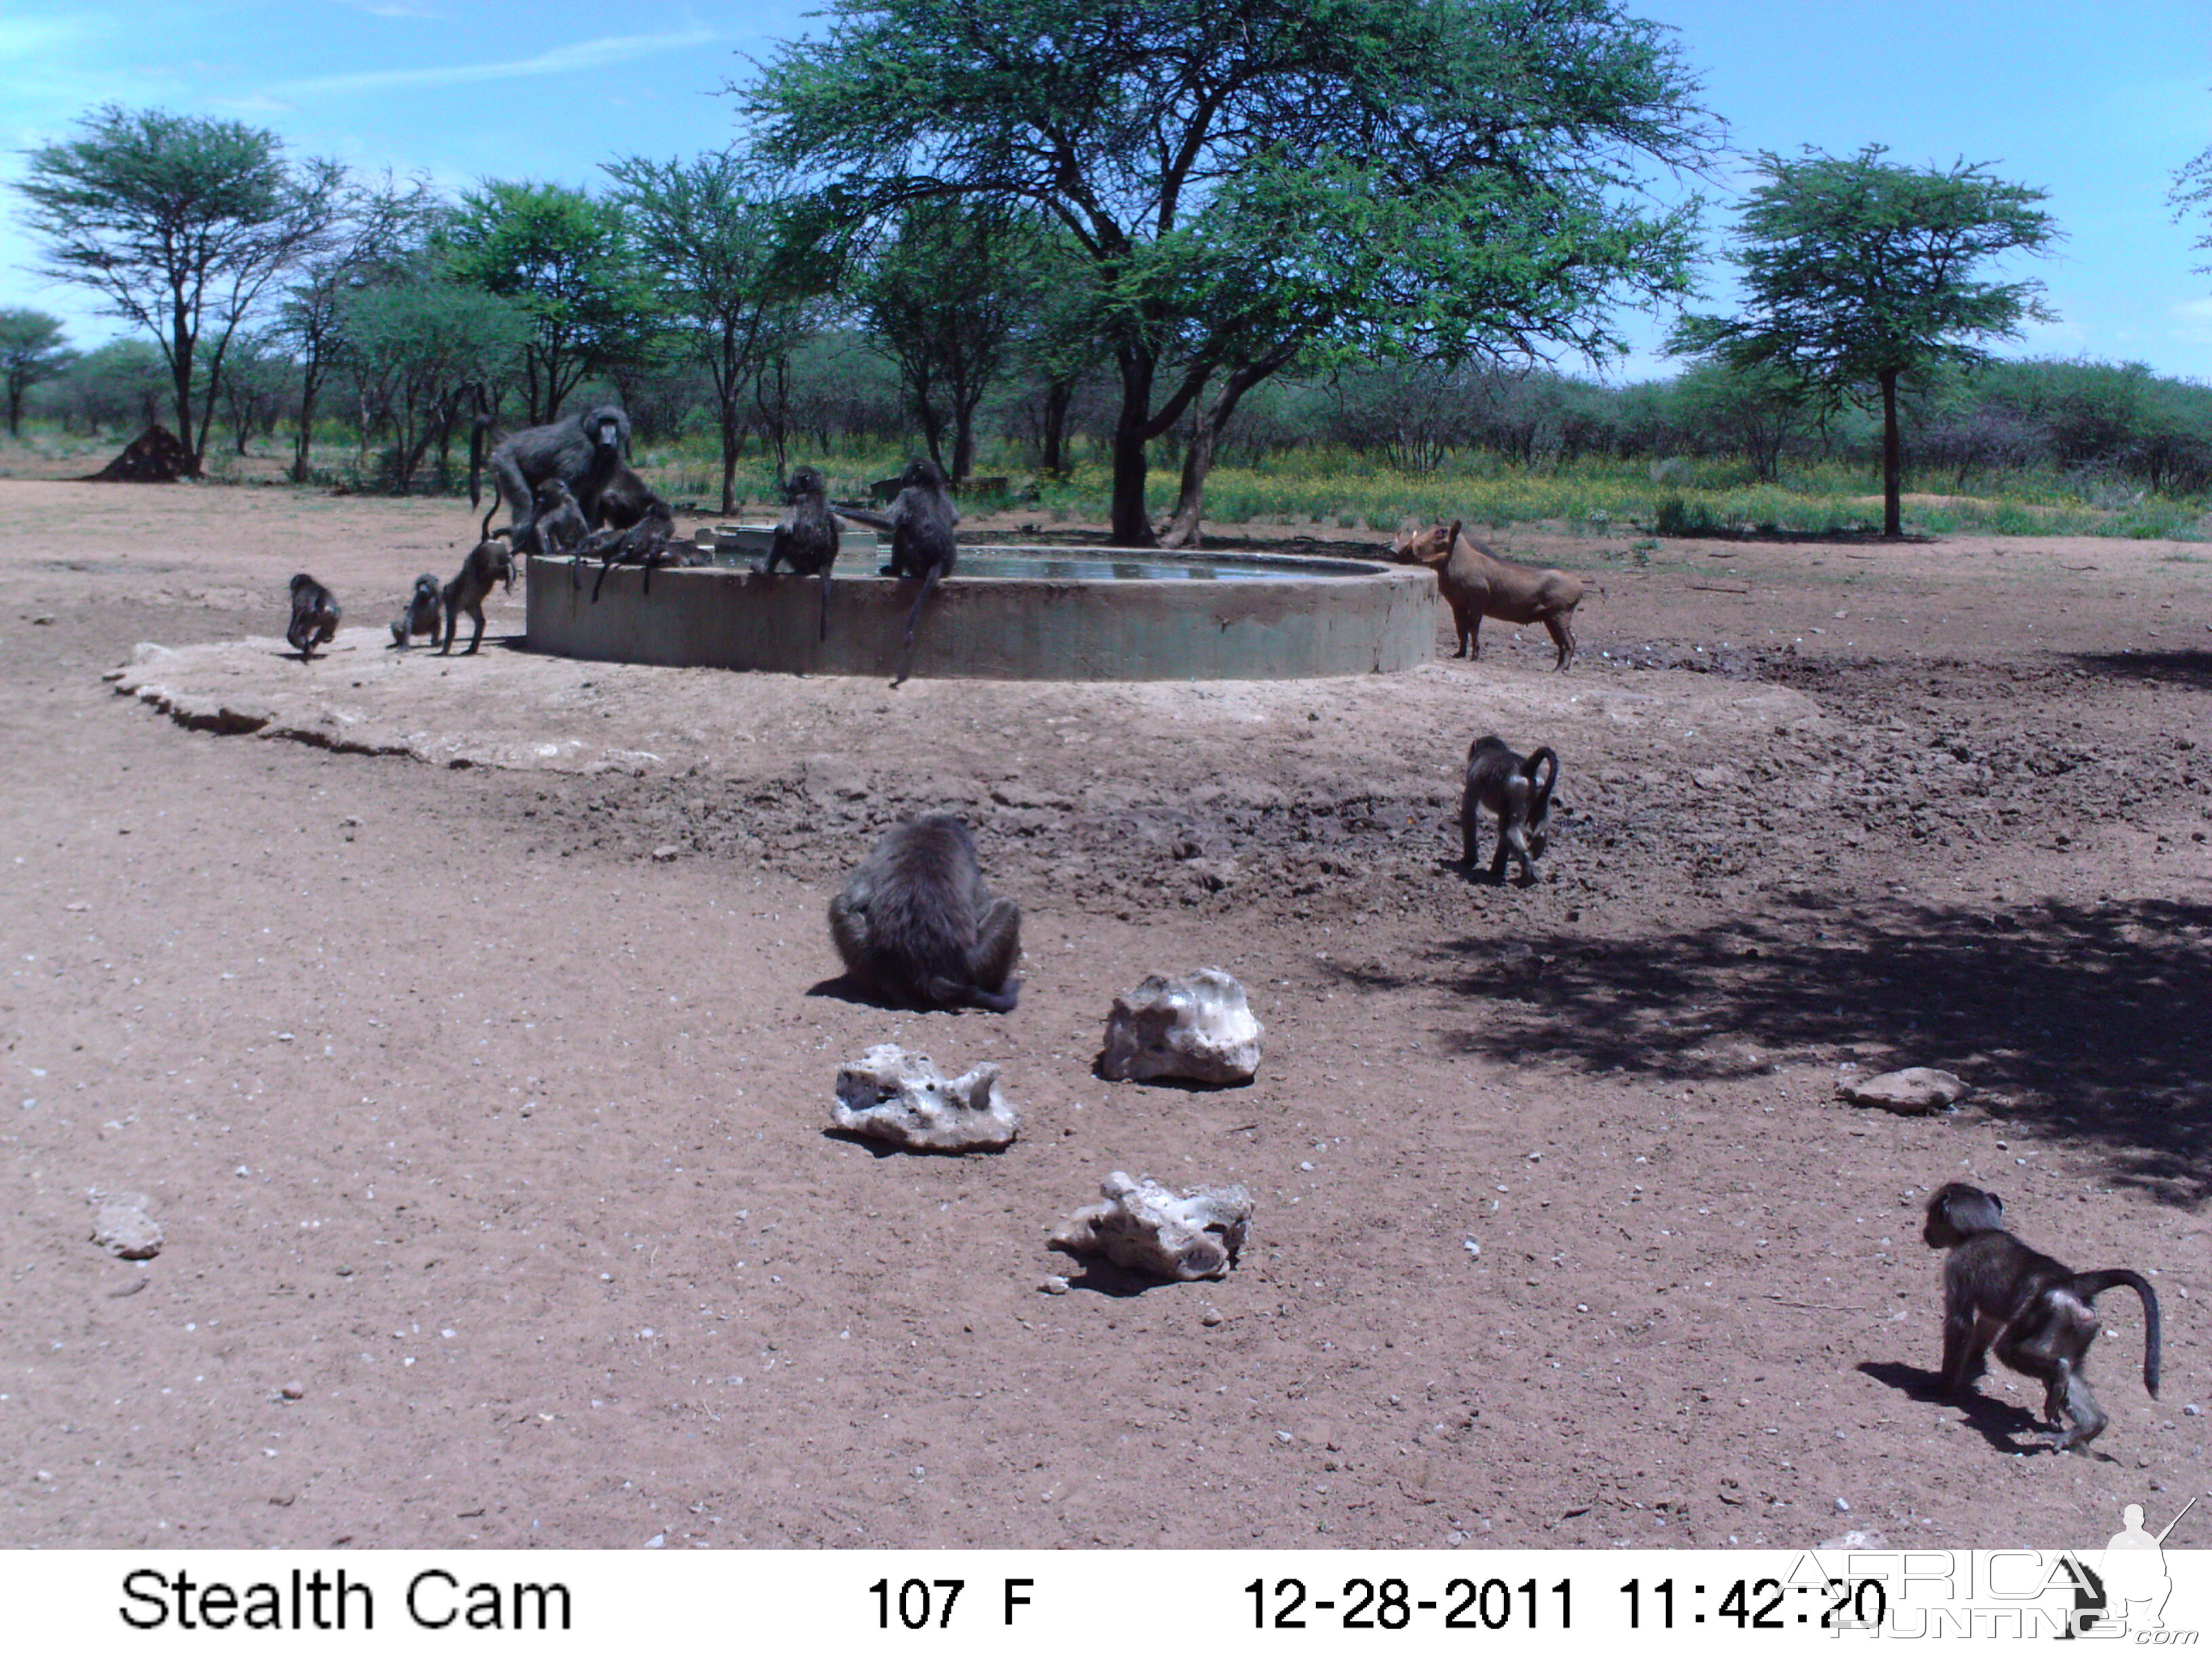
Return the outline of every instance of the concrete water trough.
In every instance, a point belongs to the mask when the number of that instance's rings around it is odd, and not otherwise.
[[[918,624],[912,673],[918,678],[1062,680],[1270,679],[1400,672],[1431,660],[1435,652],[1437,588],[1431,571],[1340,560],[1034,546],[963,548],[954,575],[941,581]],[[575,584],[569,558],[531,558],[527,575],[527,639],[531,650],[593,661],[890,678],[898,671],[903,629],[918,584],[877,574],[884,551],[871,533],[846,531],[830,597],[827,640],[819,639],[820,591],[817,579],[752,570],[767,549],[767,527],[726,526],[699,532],[715,565],[652,571],[616,567],[594,604],[597,562],[586,561]]]

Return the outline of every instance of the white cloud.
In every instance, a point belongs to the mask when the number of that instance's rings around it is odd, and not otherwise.
[[[481,82],[573,73],[707,44],[716,38],[714,31],[702,27],[671,33],[604,38],[557,48],[534,57],[491,64],[442,65],[406,70],[374,70],[306,78],[278,83],[276,91],[291,96],[409,88],[435,88]]]

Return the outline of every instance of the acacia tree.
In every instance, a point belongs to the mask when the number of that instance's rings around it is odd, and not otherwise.
[[[2209,147],[2178,170],[2169,197],[2177,221],[2193,211],[2212,216],[2212,147]],[[2201,251],[2212,252],[2212,231],[2198,237],[2192,246]],[[2201,274],[2212,274],[2212,264],[2194,268]]]
[[[467,195],[441,234],[454,276],[521,306],[534,320],[523,359],[523,385],[531,424],[550,422],[580,384],[643,356],[659,326],[655,301],[618,207],[561,185],[494,181]]]
[[[1741,318],[1685,317],[1668,341],[1670,353],[1717,361],[1740,371],[1777,369],[1796,381],[1827,412],[1846,401],[1878,402],[1883,419],[1884,536],[1901,536],[1899,380],[1946,366],[1978,364],[1989,357],[1972,342],[1992,337],[2017,337],[2021,319],[2051,320],[2036,282],[1990,283],[1974,274],[1987,262],[2014,251],[2040,252],[2059,235],[2051,218],[2035,207],[2045,193],[1996,179],[1982,166],[1960,161],[1946,171],[1913,169],[1882,162],[1885,147],[1871,144],[1852,157],[1834,157],[1809,148],[1796,161],[1762,152],[1757,170],[1767,179],[1739,204],[1741,218],[1734,237],[1749,301]]]
[[[843,0],[831,8],[827,40],[789,46],[740,96],[763,155],[826,179],[825,196],[861,217],[881,217],[915,198],[958,194],[1030,204],[1061,227],[1085,263],[1079,292],[1120,385],[1113,434],[1112,532],[1122,543],[1153,543],[1146,508],[1146,447],[1204,404],[1177,519],[1193,520],[1211,446],[1249,388],[1296,362],[1410,353],[1455,356],[1546,340],[1589,352],[1613,346],[1606,308],[1624,295],[1656,299],[1685,291],[1696,205],[1662,213],[1643,206],[1636,191],[1643,166],[1702,161],[1715,137],[1666,29],[1623,15],[1606,0]]]
[[[341,192],[332,234],[325,247],[301,263],[301,279],[289,287],[279,312],[277,335],[293,351],[299,377],[297,422],[290,476],[295,483],[307,483],[317,403],[329,376],[346,355],[342,325],[346,299],[363,288],[393,278],[421,246],[442,213],[424,179],[400,185],[388,173],[379,185],[347,185]]]
[[[242,125],[107,105],[85,119],[82,136],[28,152],[26,179],[15,186],[31,205],[25,222],[47,240],[43,273],[92,289],[104,296],[106,311],[150,331],[160,344],[172,377],[179,433],[198,469],[204,456],[224,351],[271,281],[324,246],[343,170],[327,160],[287,165],[276,135]]]
[[[666,319],[712,375],[721,447],[721,512],[735,512],[734,476],[746,420],[742,407],[747,388],[780,363],[811,330],[807,302],[829,285],[829,264],[803,210],[729,154],[705,155],[690,164],[627,158],[605,168],[618,185],[625,219],[652,270]]]
[[[1047,252],[1030,217],[1012,216],[994,201],[938,198],[911,201],[898,212],[895,239],[877,250],[859,286],[860,305],[872,341],[898,366],[932,459],[944,465],[944,427],[951,425],[950,477],[957,485],[974,471],[975,410],[1012,361],[1023,319],[1037,303],[1037,276]]]
[[[22,401],[30,386],[61,374],[76,356],[63,343],[64,324],[58,318],[29,308],[0,308],[0,389],[4,389],[9,434],[19,437]]]
[[[414,259],[400,279],[351,292],[343,301],[340,327],[356,390],[364,448],[372,432],[386,433],[392,441],[386,477],[400,494],[408,493],[432,443],[439,446],[441,487],[446,483],[446,455],[454,428],[478,386],[508,372],[531,337],[532,319],[518,303],[453,278],[432,253]]]

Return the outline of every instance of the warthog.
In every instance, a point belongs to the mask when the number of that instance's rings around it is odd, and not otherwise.
[[[1503,560],[1462,532],[1462,520],[1449,525],[1403,528],[1393,544],[1394,556],[1401,563],[1423,563],[1436,571],[1439,589],[1453,614],[1459,644],[1454,656],[1480,659],[1480,625],[1486,616],[1518,624],[1541,622],[1557,647],[1557,670],[1568,668],[1576,652],[1570,617],[1591,584],[1580,576],[1556,569],[1540,569]]]

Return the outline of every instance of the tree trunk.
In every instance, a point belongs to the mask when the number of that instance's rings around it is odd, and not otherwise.
[[[1153,369],[1151,359],[1140,352],[1124,350],[1121,365],[1122,398],[1111,441],[1112,479],[1109,538],[1114,545],[1133,547],[1157,546],[1146,502],[1147,424]]]
[[[972,408],[956,407],[954,419],[954,437],[951,479],[955,485],[964,484],[972,472],[975,450]]]
[[[1217,400],[1197,420],[1185,451],[1178,502],[1167,525],[1161,530],[1158,544],[1167,549],[1200,546],[1206,482],[1219,438],[1245,392],[1274,371],[1273,362],[1244,367],[1229,376]]]
[[[738,457],[739,426],[733,406],[726,403],[720,412],[720,431],[721,448],[721,475],[720,512],[726,517],[733,516],[736,511],[734,491],[734,475]]]
[[[1881,374],[1883,414],[1884,538],[1893,540],[1901,538],[1901,462],[1897,403],[1898,372],[1887,369]]]
[[[1043,431],[1041,471],[1051,477],[1063,477],[1066,471],[1066,433],[1074,389],[1074,378],[1048,380],[1044,394]]]

